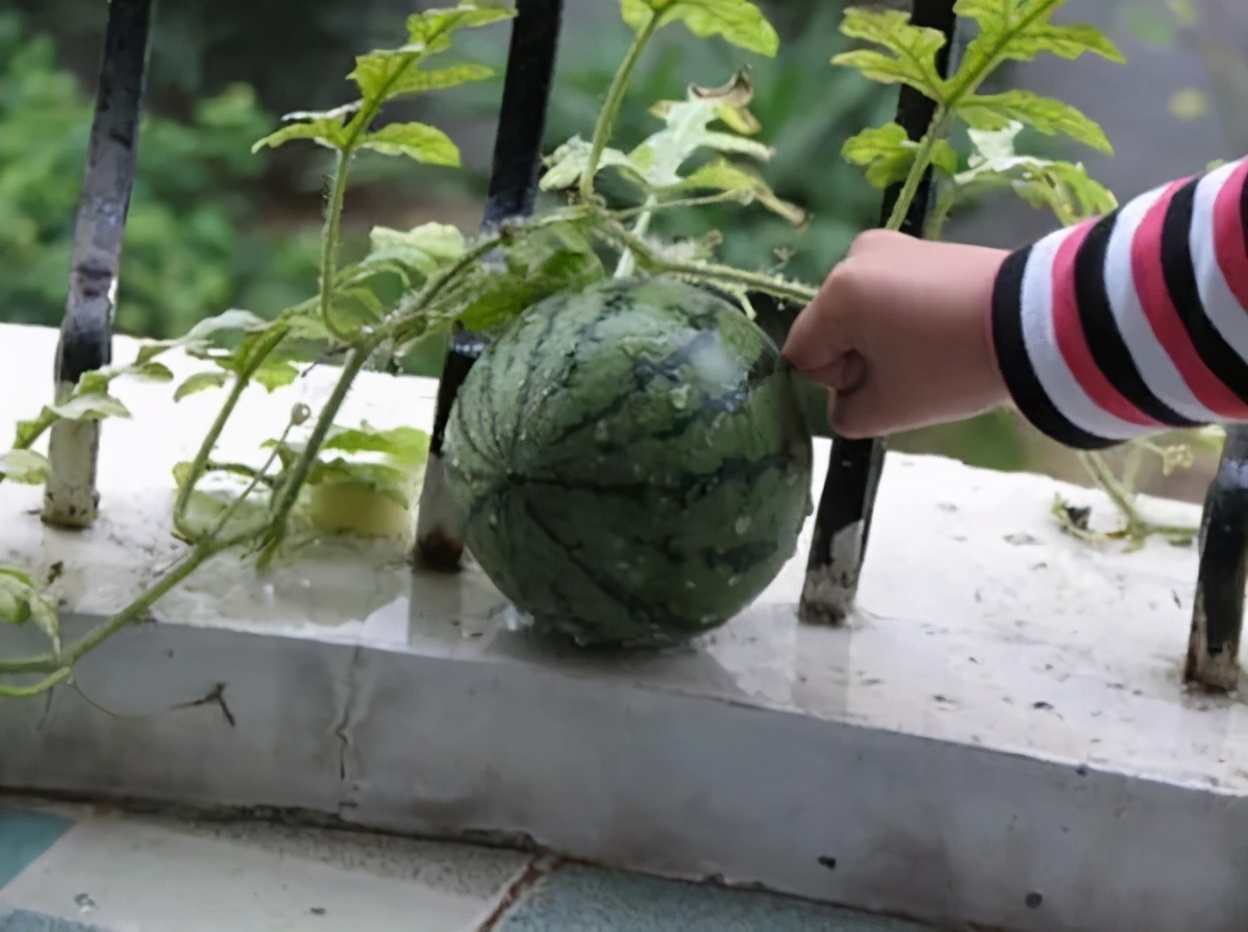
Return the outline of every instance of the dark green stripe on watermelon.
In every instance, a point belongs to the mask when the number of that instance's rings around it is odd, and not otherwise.
[[[727,621],[763,591],[794,551],[798,534],[810,507],[811,439],[775,344],[735,306],[695,286],[667,279],[608,281],[580,294],[558,294],[528,310],[490,345],[464,381],[445,436],[448,475],[469,548],[497,586],[544,631],[563,633],[586,645],[657,646],[678,643]]]

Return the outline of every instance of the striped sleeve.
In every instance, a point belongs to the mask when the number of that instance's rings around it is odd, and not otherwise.
[[[995,283],[991,313],[992,337],[1004,379],[1016,404],[1031,423],[1058,442],[1080,449],[1101,449],[1135,437],[1174,428],[1248,420],[1248,158],[1199,177],[1172,182],[1128,202],[1113,213],[1055,233],[1008,256]]]

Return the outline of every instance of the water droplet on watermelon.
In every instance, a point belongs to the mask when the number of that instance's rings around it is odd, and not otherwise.
[[[599,421],[595,427],[594,433],[595,439],[601,442],[605,442],[608,438],[609,430],[606,421]]]
[[[751,524],[751,517],[748,515],[741,515],[735,522],[734,527],[736,534],[743,535],[747,532]]]
[[[736,586],[740,581],[740,576],[735,574],[728,578],[727,582],[727,586],[731,588]]]
[[[489,524],[493,528],[497,528],[499,524],[499,520],[496,513],[491,513],[488,520]]]

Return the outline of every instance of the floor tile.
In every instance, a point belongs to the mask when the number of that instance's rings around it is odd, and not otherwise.
[[[72,825],[72,821],[55,816],[0,804],[0,890],[4,887],[28,866],[48,850]]]
[[[0,932],[106,932],[97,927],[25,910],[19,910],[5,915],[0,915]]]
[[[372,932],[466,932],[478,925],[516,874],[529,862],[524,855],[458,845],[442,845],[345,832],[319,831],[258,824],[186,823],[145,817],[106,815],[83,818],[58,843],[0,892],[0,911],[23,909],[95,926],[110,932],[221,932],[333,932],[363,928]],[[48,926],[56,932],[69,932],[74,926]],[[15,925],[14,932],[40,927]]]
[[[765,893],[689,884],[578,866],[567,866],[543,878],[496,926],[496,932],[724,932],[932,932],[937,930],[902,921],[877,917]]]

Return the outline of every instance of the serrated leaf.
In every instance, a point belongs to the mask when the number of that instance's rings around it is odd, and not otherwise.
[[[650,188],[657,190],[679,186],[684,180],[680,172],[684,164],[701,149],[709,149],[723,153],[740,155],[760,161],[771,159],[773,151],[767,146],[747,137],[709,129],[710,124],[718,119],[719,102],[708,98],[698,98],[670,104],[664,114],[666,126],[646,139],[628,154],[629,163]]]
[[[403,231],[381,226],[374,227],[370,232],[371,250],[361,264],[368,265],[377,265],[389,262],[397,262],[414,269],[427,277],[442,269],[448,267],[463,256],[466,248],[463,233],[454,226],[438,223],[426,223],[411,230]]]
[[[464,64],[429,71],[418,69],[419,55],[388,50],[374,52],[357,57],[355,68],[348,77],[356,83],[365,98],[387,101],[425,92],[453,87],[490,78],[494,73],[490,67],[477,64]]]
[[[1019,122],[1047,135],[1065,135],[1100,151],[1112,154],[1113,148],[1101,127],[1073,106],[1023,90],[1011,90],[999,94],[967,96],[956,105],[956,112],[973,130],[998,131],[1006,128],[1013,122]]]
[[[779,36],[759,8],[747,0],[621,0],[621,13],[625,22],[636,31],[640,31],[657,16],[659,28],[678,21],[683,22],[696,37],[719,36],[734,45],[765,56],[774,57],[779,49]]]
[[[1008,187],[1033,207],[1050,209],[1064,225],[1110,212],[1118,206],[1111,192],[1090,177],[1082,165],[1061,161],[1050,161],[1016,154],[1014,142],[1023,125],[1016,122],[996,132],[970,130],[970,137],[975,150],[969,160],[969,168],[955,177],[955,186],[959,196],[964,197],[995,188]]]
[[[975,20],[979,28],[978,34],[967,47],[960,70],[977,74],[990,72],[1002,61],[1010,59],[1024,61],[1032,60],[1042,53],[1049,53],[1068,60],[1075,60],[1088,52],[1118,63],[1126,62],[1121,52],[1101,30],[1089,24],[1058,25],[1051,22],[1052,14],[1065,4],[1065,0],[957,0],[954,10],[957,15]]]
[[[332,149],[341,149],[347,144],[349,133],[346,127],[346,120],[361,107],[359,101],[327,111],[313,112],[296,112],[285,115],[283,120],[287,125],[256,142],[252,147],[253,154],[266,147],[275,148],[293,140],[306,139]]]
[[[230,377],[226,372],[202,372],[196,373],[187,378],[174,392],[174,401],[178,402],[189,396],[203,391],[223,387]]]
[[[49,406],[49,410],[63,419],[84,421],[99,420],[109,417],[117,417],[130,418],[130,412],[120,400],[105,393],[91,392],[73,395],[64,403]]]
[[[17,449],[0,454],[0,477],[18,483],[35,485],[45,483],[50,470],[50,465],[46,457],[34,451],[23,449]]]
[[[869,10],[850,6],[845,11],[840,31],[847,37],[883,46],[884,50],[856,49],[835,56],[832,60],[833,65],[854,68],[871,80],[887,84],[903,84],[913,87],[934,101],[944,101],[945,83],[936,67],[936,55],[946,45],[946,38],[940,30],[911,25],[908,14],[895,10]]]
[[[409,41],[412,46],[430,53],[441,51],[449,48],[452,34],[462,28],[476,28],[516,16],[515,12],[501,3],[478,0],[478,2],[464,2],[453,8],[432,9],[410,16],[407,21]]]
[[[903,127],[895,122],[881,127],[868,129],[847,140],[842,150],[843,157],[852,164],[864,166],[869,184],[881,189],[905,180],[918,153],[918,144],[910,139]],[[943,138],[935,143],[932,154],[932,165],[950,175],[957,172],[957,154]]]
[[[388,155],[404,155],[422,163],[456,167],[460,165],[460,154],[457,147],[444,132],[434,127],[419,123],[393,123],[367,135],[360,142],[360,146]]]
[[[720,161],[702,166],[685,179],[679,186],[683,189],[693,190],[704,189],[740,193],[749,200],[755,200],[794,225],[804,222],[806,215],[802,209],[777,197],[766,182],[759,176],[727,161]]]

